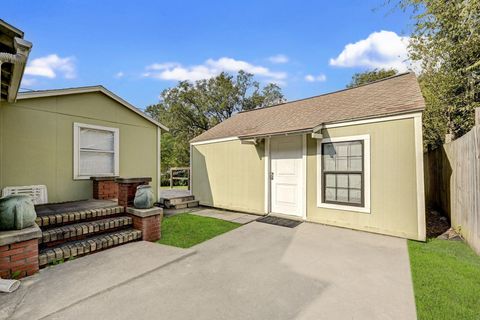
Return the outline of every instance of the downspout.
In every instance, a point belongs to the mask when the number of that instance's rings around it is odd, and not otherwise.
[[[7,93],[7,102],[13,102],[15,101],[20,84],[26,64],[30,50],[31,50],[32,44],[29,42],[20,38],[16,37],[14,40],[14,46],[17,52],[18,53],[14,54],[4,52],[0,52],[0,84],[1,82],[1,67],[3,63],[9,63],[13,64],[11,83]]]

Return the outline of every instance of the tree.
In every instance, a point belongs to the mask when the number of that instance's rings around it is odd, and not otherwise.
[[[164,90],[161,94],[161,99],[158,104],[147,107],[146,112],[151,116],[170,128],[170,133],[162,134],[162,159],[166,159],[164,167],[177,166],[187,166],[189,162],[189,140],[227,119],[236,113],[242,111],[265,107],[286,101],[278,85],[270,83],[263,87],[253,79],[253,75],[240,70],[236,76],[224,72],[215,77],[194,82],[182,81],[175,87]]]
[[[347,88],[352,88],[357,86],[366,84],[379,80],[398,74],[398,71],[394,69],[385,69],[381,68],[383,69],[376,69],[359,73],[355,73],[352,77],[351,81],[347,86]]]
[[[470,130],[474,123],[474,108],[480,107],[480,0],[400,0],[400,7],[404,9],[413,9],[414,28],[409,47],[409,58],[421,65],[419,80],[426,103],[426,109],[424,115],[424,140],[426,149],[432,149],[442,144],[446,132],[459,137]]]

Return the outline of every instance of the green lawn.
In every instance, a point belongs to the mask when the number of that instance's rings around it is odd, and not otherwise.
[[[181,214],[169,217],[163,219],[162,224],[162,238],[156,242],[163,244],[184,248],[188,248],[192,246],[239,227],[241,224],[221,220],[213,218],[198,216],[186,213]]]
[[[418,319],[422,320],[429,319],[439,320],[444,319],[460,319],[464,320],[473,319],[480,320],[480,256],[476,255],[464,242],[432,239],[425,243],[410,241],[408,243],[417,310]]]

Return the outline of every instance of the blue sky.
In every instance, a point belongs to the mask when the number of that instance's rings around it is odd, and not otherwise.
[[[241,68],[256,74],[256,79],[263,83],[271,81],[280,84],[288,101],[344,88],[353,73],[377,67],[395,67],[403,71],[407,69],[406,46],[411,25],[408,14],[384,5],[384,0],[345,1],[128,1],[50,0],[33,1],[10,1],[2,4],[2,19],[25,31],[25,39],[34,42],[22,87],[30,89],[48,89],[101,84],[140,108],[157,102],[161,91],[176,84],[178,80],[193,80],[214,75],[221,71],[234,72]]]

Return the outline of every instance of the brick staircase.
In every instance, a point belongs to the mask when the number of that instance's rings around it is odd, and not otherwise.
[[[54,264],[61,261],[81,256],[133,241],[142,239],[142,232],[133,228],[132,217],[126,215],[124,207],[118,205],[112,201],[91,200],[82,202],[70,203],[64,205],[58,204],[36,208],[38,217],[36,221],[42,232],[42,236],[39,240],[39,268],[44,267],[49,264]]]
[[[179,196],[160,198],[160,202],[165,208],[170,209],[181,209],[197,207],[199,206],[199,201],[195,200],[195,196],[191,195],[185,195],[183,196]]]

